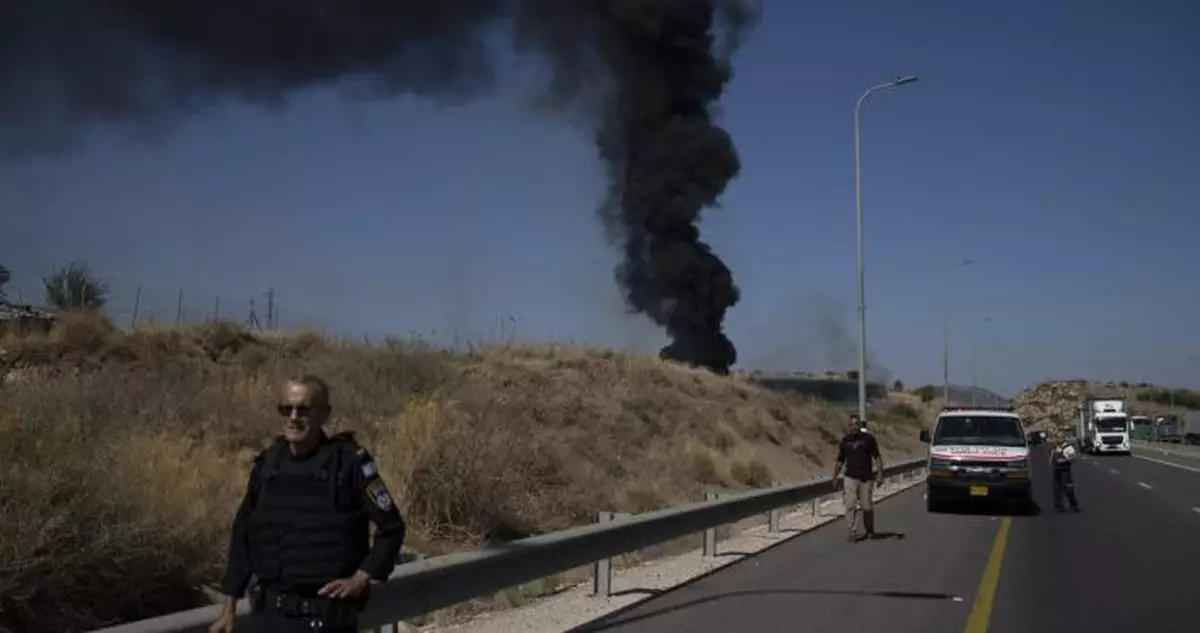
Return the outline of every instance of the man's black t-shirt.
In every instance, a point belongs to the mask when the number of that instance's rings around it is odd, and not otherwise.
[[[859,431],[848,434],[843,438],[839,446],[838,461],[845,463],[845,475],[854,479],[862,481],[872,480],[873,467],[872,458],[881,457],[876,440],[873,435]]]

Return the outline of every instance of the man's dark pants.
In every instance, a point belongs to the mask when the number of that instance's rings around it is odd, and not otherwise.
[[[1078,509],[1079,505],[1075,493],[1075,488],[1072,472],[1070,468],[1059,468],[1055,467],[1053,473],[1054,477],[1053,484],[1053,501],[1055,509],[1063,509],[1063,496],[1065,496],[1070,505],[1074,509]]]
[[[288,592],[280,592],[272,588],[259,588],[251,593],[252,612],[249,629],[254,633],[295,633],[319,631],[323,633],[358,633],[357,613],[369,594],[369,590],[353,602],[344,602],[340,599],[302,597]],[[327,614],[323,618],[319,614]]]
[[[359,633],[356,625],[344,626],[332,626],[322,623],[315,623],[311,618],[301,617],[290,617],[274,609],[268,609],[255,612],[250,617],[250,630],[254,633],[312,633],[316,631],[323,633]]]

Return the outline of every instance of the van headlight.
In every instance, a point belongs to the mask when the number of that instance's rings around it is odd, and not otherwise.
[[[1029,479],[1029,461],[1026,457],[1025,459],[1015,460],[1006,463],[1007,469],[1005,473],[1005,477],[1012,479]]]

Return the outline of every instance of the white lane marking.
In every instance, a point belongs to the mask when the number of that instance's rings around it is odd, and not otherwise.
[[[1110,472],[1112,474],[1119,474],[1119,470],[1115,469],[1110,469],[1109,473]]]
[[[1169,461],[1148,457],[1141,455],[1134,455],[1135,458],[1159,464],[1193,472],[1200,473],[1200,468],[1184,465]]]
[[[1191,509],[1199,514],[1200,514],[1200,507],[1194,507]]]
[[[1142,487],[1148,490],[1152,489],[1152,486],[1143,482],[1139,481],[1138,480],[1137,484]]]

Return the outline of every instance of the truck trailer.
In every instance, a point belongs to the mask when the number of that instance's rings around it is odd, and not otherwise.
[[[1182,443],[1192,445],[1200,445],[1200,411],[1196,410],[1189,410],[1183,415],[1181,427],[1179,431],[1180,439]]]
[[[1080,408],[1079,431],[1083,450],[1092,454],[1107,454],[1114,453],[1127,455],[1131,453],[1130,434],[1130,423],[1127,411],[1127,396],[1111,396],[1109,397],[1086,397]]]

